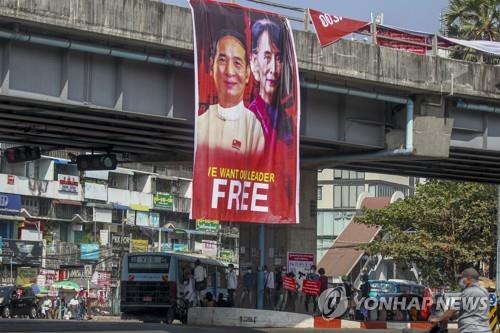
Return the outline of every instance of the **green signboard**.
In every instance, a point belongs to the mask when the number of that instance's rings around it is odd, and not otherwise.
[[[200,219],[196,220],[196,230],[200,231],[211,232],[217,233],[219,229],[219,221],[215,220],[211,220]]]
[[[221,249],[220,252],[220,259],[224,261],[232,262],[233,260],[234,255],[233,251],[226,249]]]
[[[153,196],[153,204],[154,208],[166,209],[167,210],[173,211],[173,198],[174,198],[172,194],[164,193],[155,193]]]

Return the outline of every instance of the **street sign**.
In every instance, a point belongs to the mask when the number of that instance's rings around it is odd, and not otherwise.
[[[86,278],[90,278],[92,275],[92,265],[88,264],[84,266],[84,274]]]

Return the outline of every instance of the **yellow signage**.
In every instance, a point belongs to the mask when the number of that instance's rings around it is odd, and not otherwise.
[[[29,285],[36,283],[37,279],[38,270],[37,268],[25,267],[19,267],[17,276],[16,280],[16,284],[24,286]]]
[[[148,240],[144,240],[134,239],[131,242],[131,252],[147,252],[148,250]]]

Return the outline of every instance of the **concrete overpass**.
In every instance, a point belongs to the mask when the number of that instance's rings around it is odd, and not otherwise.
[[[194,89],[191,15],[188,9],[164,4],[153,0],[94,1],[90,0],[70,0],[62,2],[17,0],[0,0],[0,141],[41,145],[46,149],[71,148],[85,150],[91,149],[123,153],[123,160],[190,160],[192,155]],[[499,164],[500,156],[500,67],[465,62],[439,57],[417,55],[353,41],[341,41],[322,50],[311,32],[294,31],[302,82],[301,156],[304,168],[335,166],[370,171],[493,182],[500,182]]]
[[[153,0],[75,0],[57,1],[35,0],[0,0],[0,141],[41,146],[47,150],[69,148],[85,151],[93,150],[119,153],[122,161],[192,161],[194,89],[192,24],[189,9],[164,4]],[[301,205],[299,226],[266,226],[265,262],[272,264],[275,256],[288,250],[311,251],[316,248],[316,219],[315,214],[317,169],[332,166],[369,171],[500,183],[500,68],[437,57],[417,55],[358,42],[341,41],[322,50],[312,32],[294,31],[302,83],[301,158]],[[241,224],[241,246],[255,248],[259,234],[256,225]]]

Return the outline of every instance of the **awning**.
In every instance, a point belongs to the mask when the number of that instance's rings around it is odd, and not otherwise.
[[[74,200],[62,199],[56,199],[58,200],[53,200],[52,203],[55,204],[68,205],[81,206],[82,204],[82,202]]]
[[[21,216],[9,215],[0,215],[0,221],[25,221],[25,218]]]
[[[65,165],[69,164],[70,161],[66,160],[56,159],[54,159],[54,164],[59,165]]]
[[[121,168],[117,168],[114,170],[108,171],[114,173],[129,175],[132,176],[134,175],[134,172],[130,171],[132,170]]]
[[[109,171],[101,170],[98,170],[94,171],[85,171],[85,178],[89,178],[103,180],[108,181]]]
[[[114,205],[110,203],[96,203],[88,202],[90,203],[86,203],[87,208],[88,207],[91,207],[105,209],[113,209],[114,207]]]
[[[130,209],[138,211],[142,211],[147,212],[150,210],[150,207],[146,206],[147,205],[137,204],[131,204],[130,207]]]
[[[112,206],[113,209],[122,210],[128,210],[129,208],[128,206],[115,203],[113,203]]]
[[[439,37],[452,43],[474,49],[480,51],[498,56],[500,56],[500,42],[481,40],[464,40],[452,38],[441,36]]]

